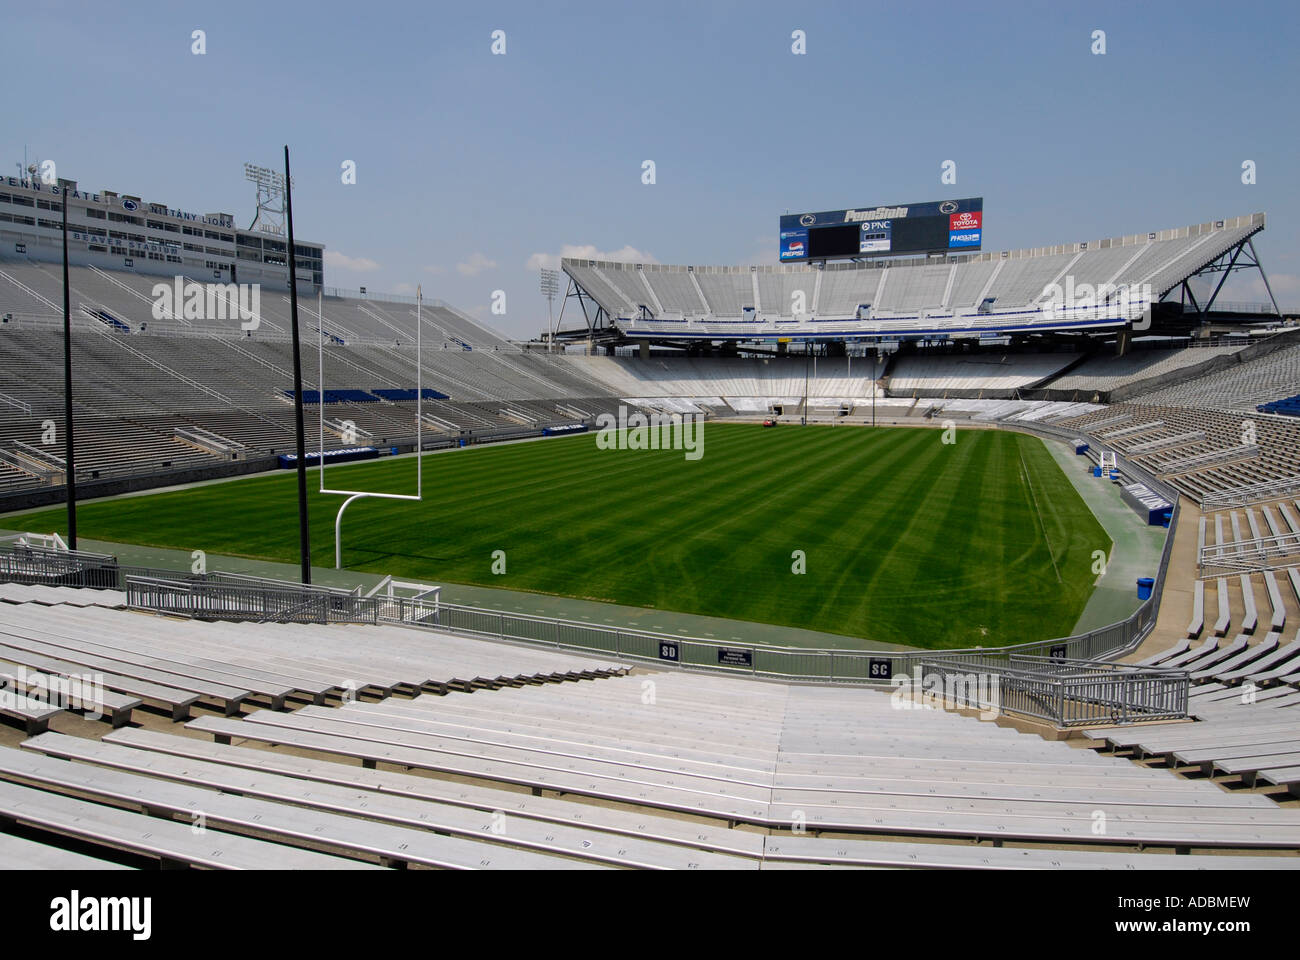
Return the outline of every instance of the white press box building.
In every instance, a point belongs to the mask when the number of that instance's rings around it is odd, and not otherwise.
[[[72,264],[164,276],[183,274],[195,280],[256,284],[281,290],[288,287],[288,239],[264,226],[254,229],[237,228],[232,213],[197,214],[112,190],[88,191],[71,181],[68,215],[69,257]],[[28,177],[0,177],[0,260],[18,258],[62,262],[62,200],[59,182],[47,183],[35,175]],[[299,284],[323,287],[323,244],[299,241],[295,244]]]

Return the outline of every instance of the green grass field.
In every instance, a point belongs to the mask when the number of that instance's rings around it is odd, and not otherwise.
[[[344,517],[344,567],[431,582],[461,582],[810,628],[878,641],[937,648],[1033,641],[1068,634],[1093,590],[1092,551],[1110,549],[1110,540],[1038,438],[1002,431],[963,430],[949,446],[934,429],[798,428],[709,423],[702,460],[690,462],[678,451],[599,450],[593,434],[425,456],[423,503],[362,499]],[[296,486],[292,471],[276,475],[82,505],[78,531],[87,538],[286,561],[297,558]],[[326,468],[331,488],[414,493],[413,457]],[[311,529],[314,563],[333,566],[333,522],[342,498],[312,494]],[[63,509],[23,515],[24,530],[64,530]],[[505,551],[506,574],[492,574],[493,551]],[[806,556],[806,574],[792,573],[794,550]]]

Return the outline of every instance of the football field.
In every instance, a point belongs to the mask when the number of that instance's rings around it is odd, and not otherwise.
[[[681,450],[601,450],[593,434],[424,455],[423,502],[358,500],[349,507],[343,521],[343,567],[432,583],[459,582],[808,628],[876,641],[936,648],[1017,643],[1069,634],[1093,589],[1093,551],[1110,552],[1110,540],[1038,438],[1000,430],[960,430],[950,445],[939,430],[709,424],[701,459],[689,461]],[[81,505],[78,532],[87,538],[293,562],[297,557],[296,483],[292,470],[277,474]],[[327,467],[327,483],[336,489],[414,493],[415,458],[407,457]],[[333,566],[334,520],[343,498],[314,493],[320,482],[314,469],[309,474],[313,562]],[[31,531],[64,531],[64,509],[57,508],[6,521]]]

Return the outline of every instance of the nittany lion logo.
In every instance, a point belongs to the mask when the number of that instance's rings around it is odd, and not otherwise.
[[[939,208],[940,213],[945,214],[950,214],[956,212],[958,208],[958,204],[953,201],[947,201],[940,203]]]
[[[815,216],[811,214],[805,214],[800,217],[800,224],[804,226],[811,226],[815,221]]]

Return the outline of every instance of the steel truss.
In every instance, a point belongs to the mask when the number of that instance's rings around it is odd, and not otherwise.
[[[1253,245],[1253,236],[1248,236],[1204,266],[1182,280],[1178,286],[1168,291],[1167,295],[1175,289],[1179,290],[1179,300],[1185,311],[1189,301],[1200,322],[1205,323],[1221,290],[1229,275],[1235,270],[1258,269],[1273,308],[1280,320],[1283,316],[1272,290],[1265,271]],[[1198,302],[1188,282],[1200,276],[1209,276],[1221,274],[1210,296],[1203,304]]]

